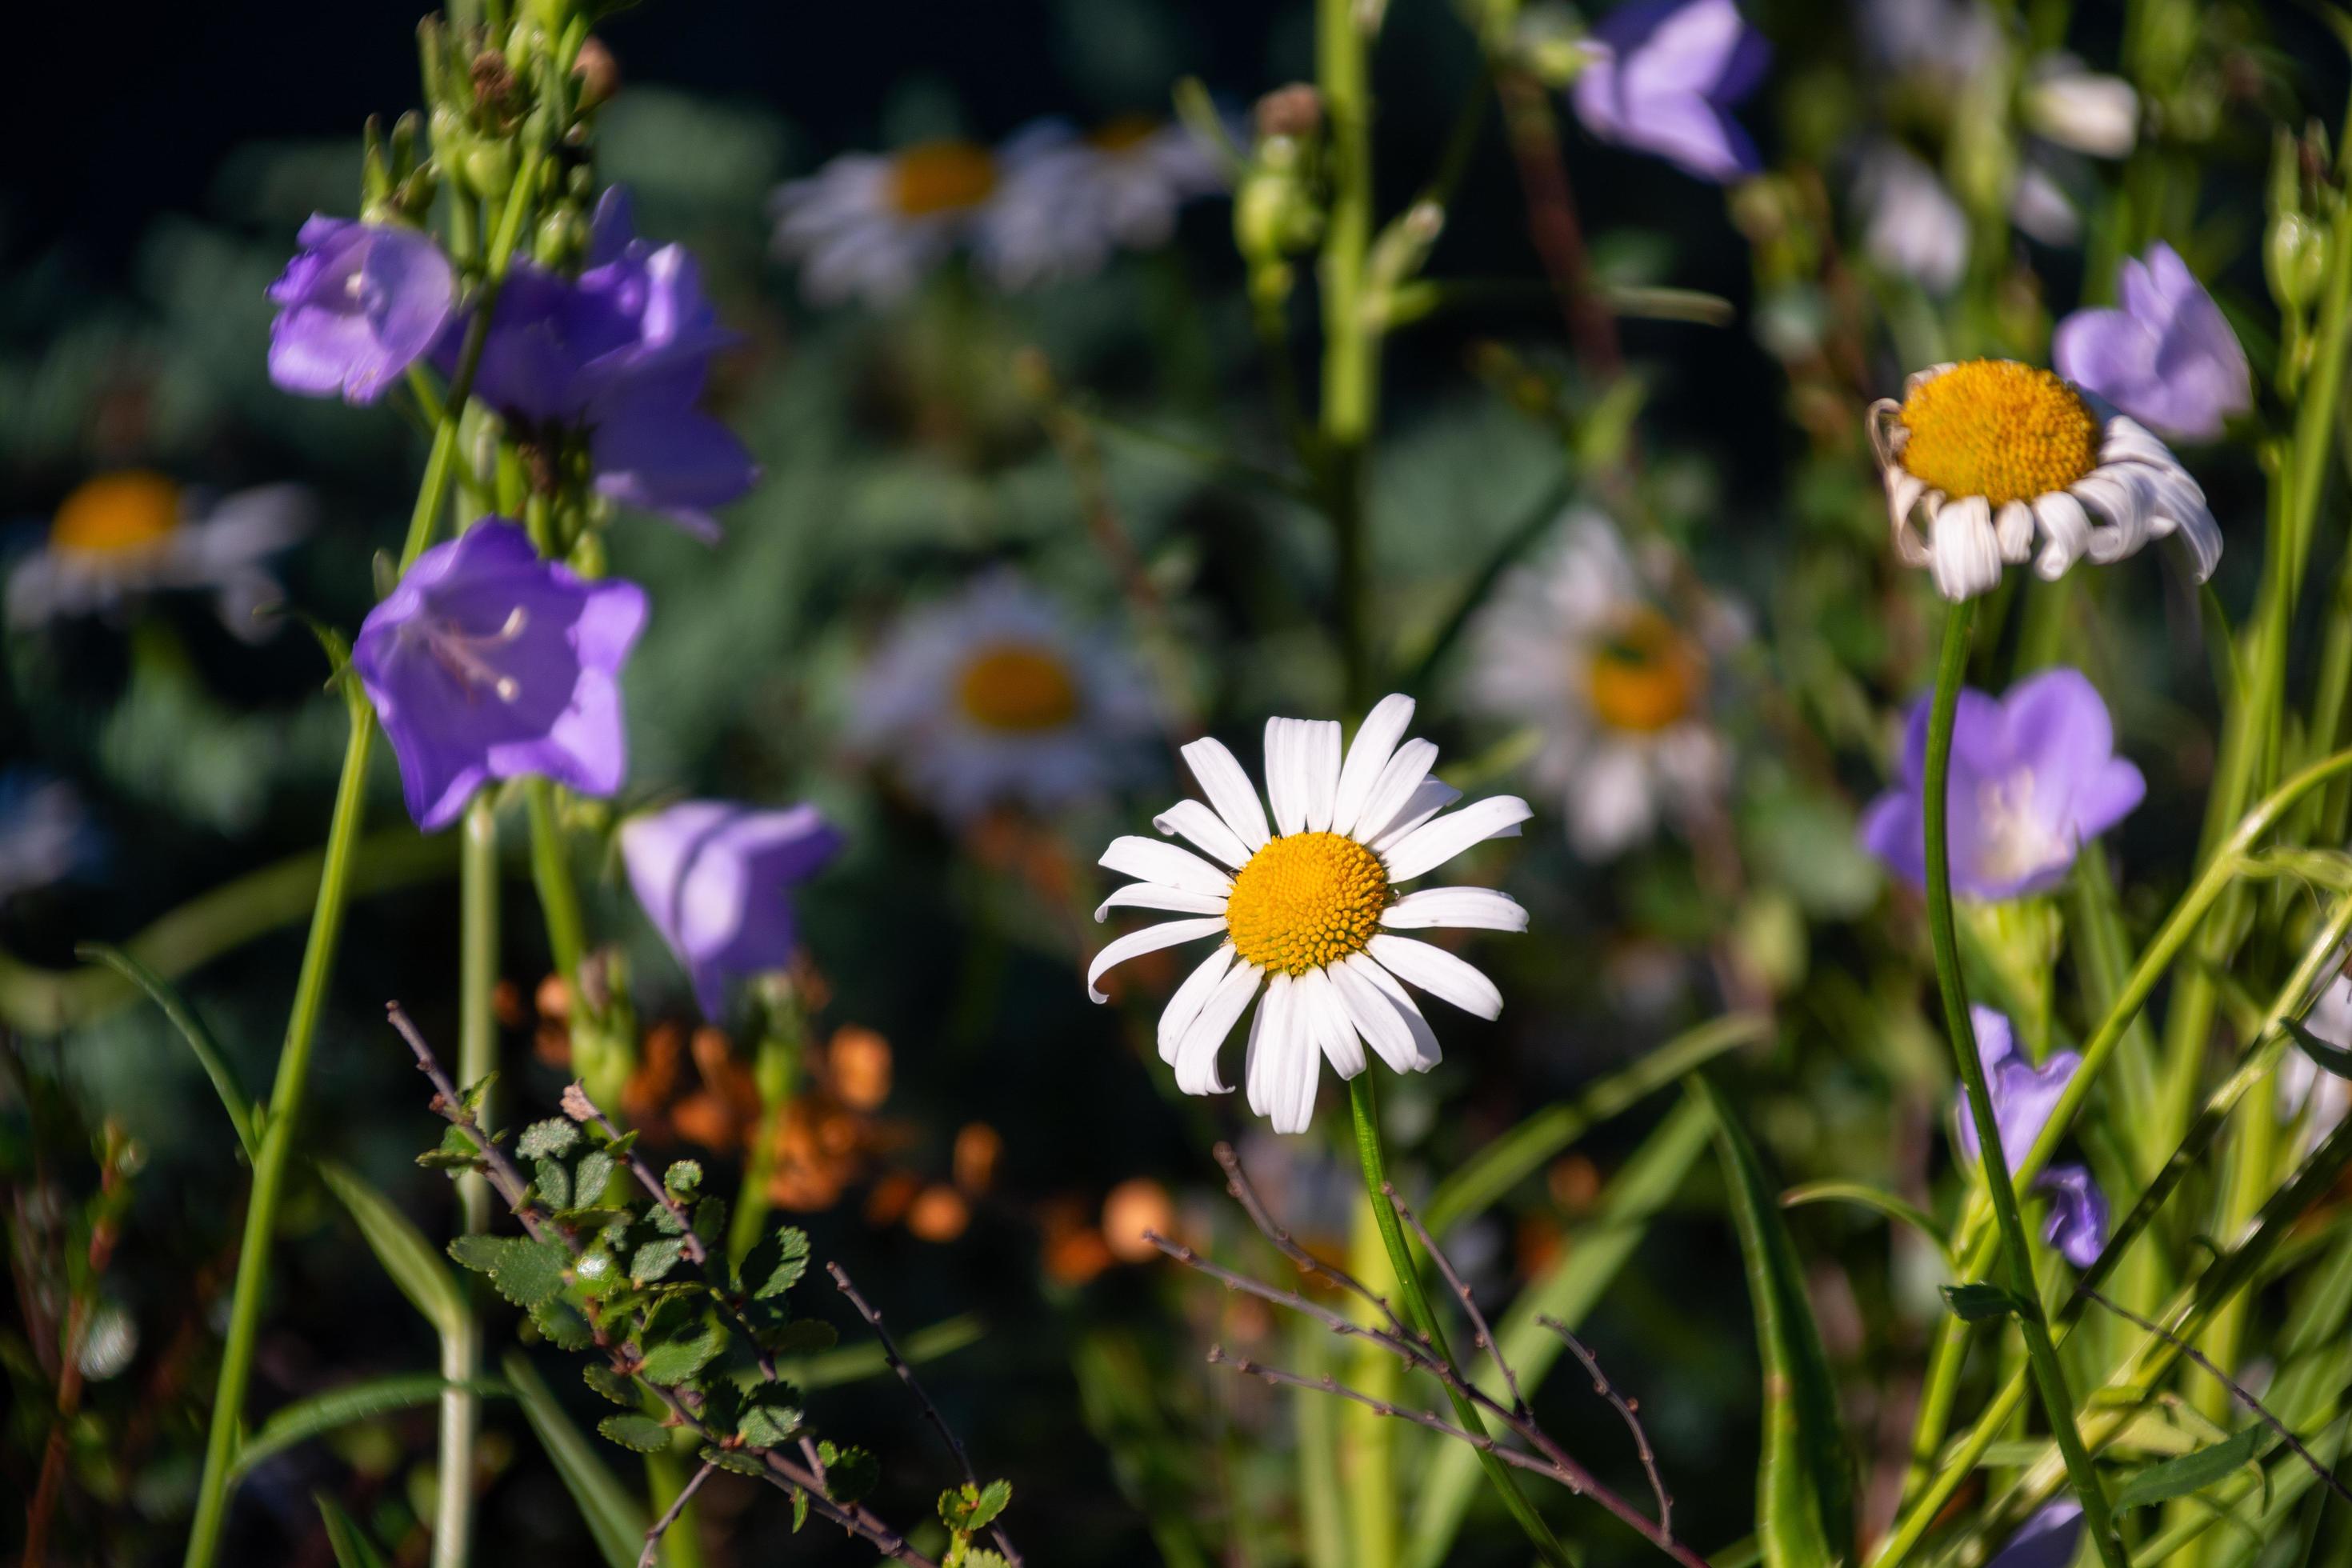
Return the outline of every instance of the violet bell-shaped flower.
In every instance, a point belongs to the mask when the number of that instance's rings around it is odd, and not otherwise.
[[[2140,260],[2125,259],[2118,277],[2122,308],[2080,310],[2058,325],[2053,342],[2053,364],[2060,374],[2162,435],[2179,440],[2202,441],[2219,437],[2228,419],[2252,406],[2248,358],[2219,308],[2172,247],[2158,240]]]
[[[473,395],[499,411],[523,441],[583,437],[597,493],[667,519],[700,537],[717,536],[712,510],[749,490],[759,468],[726,426],[698,408],[713,354],[735,342],[701,293],[698,265],[681,245],[652,247],[634,236],[626,194],[614,187],[597,204],[586,268],[576,281],[528,262],[517,264],[500,292],[478,369]],[[446,369],[455,367],[463,323],[452,323],[436,354]]]
[[[625,779],[626,745],[617,675],[646,620],[646,595],[631,582],[587,580],[539,556],[521,527],[504,519],[486,518],[458,537],[425,552],[366,619],[352,647],[352,662],[395,752],[407,807],[421,829],[435,831],[454,820],[476,789],[492,780],[536,774],[588,795],[610,796]]]
[[[1769,60],[1769,47],[1760,34],[1746,25],[1732,0],[1634,0],[1602,16],[1585,44],[1589,58],[1570,86],[1571,101],[1577,116],[1592,136],[1664,157],[1696,177],[1722,184],[1757,171],[1761,165],[1753,141],[1728,111],[1757,87]]]
[[[283,390],[308,396],[339,395],[352,405],[372,404],[441,337],[455,303],[455,274],[432,237],[406,226],[349,220],[314,214],[299,231],[299,249],[267,293],[281,309],[272,323],[268,362],[270,379]]]
[[[2010,1021],[1997,1010],[1972,1005],[1971,1021],[2004,1158],[2012,1174],[2044,1131],[2063,1094],[2082,1064],[2078,1053],[2057,1052],[2038,1068],[2016,1047]],[[2032,1190],[2050,1200],[2043,1235],[2050,1245],[2077,1268],[2089,1268],[2105,1244],[2108,1203],[2086,1167],[2078,1163],[2053,1163],[2036,1179]],[[1981,1158],[1981,1144],[1964,1088],[1954,1090],[1953,1141],[1964,1164],[1974,1167]]]
[[[2112,721],[2096,690],[2080,672],[2063,668],[2045,671],[2013,686],[1999,701],[1970,688],[1959,695],[1947,795],[1952,887],[1960,896],[1985,900],[2007,900],[2048,890],[2063,879],[2082,845],[2108,830],[2140,803],[2146,781],[2134,764],[2115,755]],[[1925,886],[1924,779],[1930,699],[1924,696],[1910,710],[1896,782],[1864,811],[1858,835],[1863,846],[1913,886]]]
[[[722,801],[689,800],[625,822],[619,836],[623,858],[637,900],[687,973],[705,1016],[719,1017],[730,982],[783,967],[791,961],[797,930],[788,893],[827,864],[843,846],[840,833],[810,805],[769,811]]]

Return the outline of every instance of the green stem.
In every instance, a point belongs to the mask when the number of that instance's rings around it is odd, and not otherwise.
[[[460,899],[460,1003],[457,1081],[467,1087],[490,1077],[497,1068],[496,1023],[492,1000],[499,954],[499,872],[496,821],[491,793],[482,790],[467,805],[461,826]],[[469,1560],[474,1513],[473,1459],[480,1405],[471,1385],[481,1376],[482,1328],[468,1289],[467,1309],[442,1337],[442,1376],[458,1386],[443,1394],[440,1415],[432,1568],[465,1568]],[[469,1236],[488,1231],[491,1215],[490,1190],[485,1175],[468,1171],[456,1184],[461,1231]],[[496,1120],[488,1100],[478,1112],[488,1122]]]
[[[751,1076],[762,1108],[730,1223],[728,1251],[730,1260],[740,1261],[759,1239],[770,1205],[768,1189],[774,1168],[776,1145],[793,1091],[803,1048],[804,1023],[797,996],[787,994],[772,997],[765,1005],[763,1026],[754,1056]]]
[[[2084,1510],[2084,1523],[2106,1568],[2126,1568],[2126,1559],[2114,1528],[2107,1500],[2074,1419],[2074,1405],[2048,1331],[2034,1276],[2032,1258],[1976,1041],[1961,974],[1950,888],[1948,784],[1956,712],[1964,679],[1974,602],[1963,599],[1948,612],[1928,735],[1923,788],[1929,935],[1948,1030],[1980,1145],[1985,1177],[2009,1270],[2017,1316],[2045,1413]]]
[[[1379,366],[1375,336],[1365,308],[1365,270],[1373,227],[1369,44],[1359,0],[1316,0],[1318,84],[1329,132],[1331,196],[1320,266],[1324,343],[1318,457],[1324,504],[1334,531],[1335,604],[1349,704],[1360,707],[1370,698],[1370,668],[1366,629],[1366,458],[1377,409]]]
[[[319,1018],[341,933],[352,855],[363,812],[367,766],[374,730],[373,713],[348,676],[345,694],[352,726],[334,805],[311,923],[253,1178],[193,1522],[184,1560],[185,1568],[212,1568],[226,1517],[232,1470],[241,1436],[242,1414],[268,1279],[269,1254],[304,1096]]]
[[[1441,1360],[1453,1361],[1446,1341],[1421,1283],[1419,1270],[1409,1251],[1398,1216],[1382,1191],[1389,1182],[1379,1126],[1377,1095],[1370,1068],[1349,1081],[1350,1101],[1357,1148],[1373,1215],[1412,1321]],[[1510,1471],[1488,1451],[1479,1450],[1480,1462],[1494,1488],[1545,1562],[1560,1568],[1570,1561],[1551,1531],[1522,1493]],[[1447,1389],[1458,1424],[1467,1432],[1484,1436],[1487,1430],[1476,1406],[1456,1389]]]

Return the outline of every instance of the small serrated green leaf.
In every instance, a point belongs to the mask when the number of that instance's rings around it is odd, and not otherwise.
[[[765,1463],[758,1456],[743,1451],[728,1449],[706,1444],[699,1451],[698,1456],[703,1462],[715,1468],[743,1475],[758,1477],[767,1474]],[[803,1510],[796,1509],[797,1517]]]
[[[2017,1315],[2022,1304],[2019,1297],[2008,1289],[1984,1281],[1941,1286],[1942,1293],[1951,1311],[1961,1321],[1972,1323]]]
[[[828,1439],[818,1443],[819,1458],[824,1469],[827,1493],[834,1500],[844,1503],[854,1502],[868,1494],[879,1479],[879,1463],[871,1452],[856,1445],[836,1445]]]
[[[793,1532],[797,1533],[806,1523],[810,1507],[808,1494],[803,1489],[795,1489],[793,1493]]]
[[[630,1211],[603,1205],[592,1205],[559,1210],[550,1216],[559,1224],[581,1233],[600,1231],[612,1223],[630,1217]],[[583,1195],[584,1188],[573,1195]]]
[[[2115,1505],[2120,1510],[2167,1501],[2211,1486],[2253,1460],[2268,1433],[2266,1428],[2256,1424],[2243,1428],[2227,1439],[2140,1471],[2118,1490]]]
[[[580,1136],[578,1126],[567,1120],[559,1118],[550,1118],[532,1123],[520,1133],[514,1148],[518,1157],[533,1161],[562,1156],[577,1145]]]
[[[618,1414],[605,1416],[598,1424],[597,1431],[610,1441],[640,1453],[656,1452],[668,1447],[670,1429],[659,1421],[641,1414]]]
[[[603,1151],[593,1150],[582,1156],[574,1167],[572,1191],[574,1202],[583,1205],[599,1204],[616,1165],[614,1156]]]
[[[584,1315],[569,1301],[560,1296],[530,1309],[530,1321],[547,1339],[560,1349],[569,1352],[583,1351],[593,1340],[593,1329]]]
[[[530,1309],[551,1300],[562,1289],[569,1254],[559,1243],[469,1234],[453,1239],[448,1245],[448,1254],[461,1265],[487,1275],[500,1295],[517,1306]]]
[[[804,1424],[803,1411],[787,1399],[770,1400],[761,1399],[751,1405],[740,1413],[735,1428],[737,1436],[749,1447],[773,1447],[793,1440]],[[782,1392],[788,1396],[792,1391],[785,1387]]]
[[[712,1196],[704,1198],[694,1206],[692,1213],[693,1229],[703,1237],[724,1237],[728,1233],[729,1204],[723,1197]]]
[[[416,1156],[416,1163],[426,1168],[452,1170],[475,1168],[480,1162],[478,1145],[471,1135],[457,1125],[445,1126],[440,1142],[436,1147]]]
[[[969,1548],[961,1556],[959,1568],[1012,1568],[1009,1560],[997,1552],[989,1549]]]
[[[567,1168],[553,1157],[541,1157],[535,1160],[533,1187],[542,1205],[548,1209],[560,1210],[569,1207],[572,1200],[571,1179]]]
[[[976,1531],[985,1528],[1002,1514],[1011,1500],[1013,1490],[1010,1481],[999,1479],[979,1489],[977,1500],[969,1513],[964,1527],[967,1531]]]
[[[724,1331],[713,1323],[694,1337],[672,1340],[647,1347],[642,1355],[642,1373],[647,1380],[657,1384],[674,1385],[694,1376],[724,1348],[726,1338]]]
[[[588,1386],[613,1403],[633,1408],[642,1402],[635,1381],[603,1362],[590,1362],[583,1367],[583,1377]]]
[[[659,1232],[673,1236],[682,1236],[688,1227],[686,1219],[667,1205],[657,1204],[650,1206],[646,1215],[646,1222]]]
[[[683,1237],[665,1237],[644,1244],[632,1256],[628,1269],[631,1279],[643,1283],[660,1279],[677,1263],[683,1252]]]
[[[689,1197],[700,1188],[704,1173],[699,1163],[692,1160],[681,1160],[673,1163],[664,1173],[663,1186],[672,1195],[682,1199]]]
[[[805,1273],[812,1254],[807,1234],[796,1226],[780,1226],[754,1245],[745,1256],[740,1277],[741,1287],[756,1300],[787,1293]]]
[[[460,1089],[460,1106],[469,1113],[478,1114],[499,1075],[493,1070]],[[493,1135],[492,1142],[499,1141],[499,1135]]]

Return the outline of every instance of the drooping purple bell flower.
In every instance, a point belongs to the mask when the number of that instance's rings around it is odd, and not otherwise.
[[[709,1018],[721,1016],[728,984],[734,980],[783,967],[791,961],[796,932],[789,890],[821,869],[842,847],[842,835],[811,805],[764,811],[728,801],[690,800],[625,822],[619,834],[623,856],[636,899],[689,975],[700,1008]]]
[[[491,780],[536,774],[590,795],[610,796],[625,780],[626,748],[617,674],[645,622],[647,603],[642,588],[624,581],[589,581],[539,556],[520,525],[489,517],[420,556],[391,594],[368,616],[352,647],[352,662],[397,755],[406,805],[420,827],[432,832],[455,819],[477,787]]]
[[[2035,1189],[2050,1201],[2043,1234],[2051,1247],[2077,1269],[2088,1269],[2104,1249],[2107,1236],[2109,1211],[2107,1201],[2086,1166],[2071,1163],[2046,1167],[2035,1183]]]
[[[2038,1068],[2017,1048],[2009,1019],[1994,1009],[1972,1004],[1971,1021],[2005,1160],[2012,1173],[2044,1130],[2061,1097],[2082,1064],[2078,1053],[2059,1051]],[[2075,1163],[2045,1167],[2033,1187],[2051,1201],[2043,1233],[2051,1246],[2077,1268],[2088,1268],[2105,1246],[2108,1215],[2107,1202],[2087,1168]],[[1974,1167],[1981,1158],[1981,1144],[1964,1087],[1954,1091],[1953,1141],[1964,1164]]]
[[[2077,310],[2059,324],[2053,339],[2053,364],[2058,373],[2165,437],[2191,441],[2212,440],[2221,435],[2228,419],[2252,407],[2251,372],[2246,355],[2219,308],[2174,250],[2160,240],[2150,247],[2144,260],[2125,259],[2118,277],[2122,309]]]
[[[668,519],[701,537],[716,537],[712,509],[743,494],[757,480],[758,467],[724,425],[698,409],[711,356],[735,342],[701,293],[697,263],[680,245],[654,247],[634,237],[626,195],[617,188],[606,191],[594,217],[587,268],[575,281],[527,262],[516,265],[500,292],[474,384],[474,395],[499,411],[526,440],[537,434],[584,434],[598,493]],[[446,367],[455,366],[462,339],[462,324],[452,324],[436,354]]]
[[[283,390],[310,396],[339,395],[354,405],[371,404],[441,336],[453,307],[456,279],[449,263],[431,237],[413,228],[314,215],[299,232],[299,249],[267,293],[281,309],[272,325],[268,361],[271,380]]]
[[[1987,1568],[2066,1568],[2074,1560],[2082,1531],[2082,1508],[2078,1500],[2068,1497],[2054,1500],[2039,1510],[2011,1535],[2006,1546],[1987,1563]]]
[[[2095,689],[2078,670],[2054,668],[2018,683],[1998,700],[1970,688],[1958,699],[1948,792],[1948,843],[1953,889],[1962,896],[1985,900],[2007,900],[2046,890],[2063,879],[2082,845],[2107,830],[2140,803],[2146,784],[2136,765],[2114,754],[2112,721]],[[1915,887],[1925,884],[1924,777],[1931,700],[1924,695],[1910,710],[1896,783],[1865,809],[1858,834],[1863,846]]]
[[[1733,0],[1635,0],[1605,15],[1586,42],[1591,57],[1571,84],[1571,100],[1578,117],[1593,136],[1664,157],[1695,176],[1721,184],[1761,167],[1753,141],[1727,111],[1759,85],[1769,59],[1769,44],[1742,20]]]

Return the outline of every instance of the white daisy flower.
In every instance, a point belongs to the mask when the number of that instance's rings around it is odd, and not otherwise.
[[[1195,740],[1182,751],[1208,801],[1184,800],[1153,820],[1160,833],[1186,837],[1210,858],[1146,837],[1118,837],[1099,863],[1141,879],[1116,890],[1096,913],[1098,921],[1118,906],[1164,910],[1190,915],[1116,938],[1097,955],[1087,974],[1090,996],[1106,1001],[1095,983],[1116,963],[1164,947],[1215,937],[1219,945],[1172,994],[1158,1024],[1159,1051],[1188,1094],[1227,1093],[1216,1059],[1229,1031],[1264,990],[1249,1034],[1245,1069],[1248,1104],[1280,1133],[1304,1132],[1311,1120],[1322,1058],[1346,1079],[1365,1069],[1365,1044],[1397,1071],[1425,1071],[1441,1058],[1435,1036],[1404,987],[1407,983],[1486,1019],[1498,1016],[1503,998],[1484,973],[1447,951],[1394,932],[1436,927],[1525,931],[1526,911],[1504,893],[1467,886],[1397,890],[1478,842],[1517,833],[1531,813],[1523,800],[1496,796],[1441,816],[1461,794],[1431,776],[1436,746],[1403,737],[1415,704],[1395,694],[1373,708],[1343,756],[1339,722],[1270,719],[1264,749],[1273,824],[1243,767],[1215,739]]]
[[[71,874],[89,855],[92,830],[79,796],[70,784],[44,773],[21,769],[0,773],[0,901],[58,882]]]
[[[1007,176],[981,224],[974,246],[981,261],[999,286],[1013,290],[1099,271],[1114,249],[1149,250],[1168,243],[1183,203],[1224,188],[1223,171],[1213,150],[1183,124],[1140,115],[1114,120],[1081,135],[1067,121],[1045,120],[1015,134],[1002,151]]]
[[[1150,685],[1122,646],[1109,635],[1076,626],[1055,603],[1005,571],[979,579],[955,596],[908,613],[860,677],[848,736],[857,751],[890,761],[904,782],[950,821],[965,822],[994,805],[1015,803],[1041,814],[1099,794],[1134,771],[1139,743],[1159,733],[1161,719]]]
[[[1685,628],[1662,609],[1661,574],[1641,572],[1606,517],[1585,510],[1569,515],[1565,538],[1549,561],[1513,572],[1473,629],[1469,701],[1483,712],[1537,730],[1543,741],[1531,769],[1543,788],[1559,791],[1572,847],[1588,860],[1612,858],[1652,836],[1661,819],[1687,819],[1706,809],[1723,789],[1727,764],[1721,739],[1708,719],[1709,651],[1739,639],[1739,618],[1710,604],[1699,629]]]
[[[248,639],[263,634],[251,612],[278,597],[279,586],[266,560],[309,531],[315,511],[308,489],[289,483],[247,489],[213,500],[148,471],[123,471],[89,479],[67,498],[54,516],[45,546],[18,563],[7,579],[6,605],[9,623],[19,629],[115,607],[131,595],[172,589],[215,590],[222,619],[231,631]]]
[[[1895,548],[1905,565],[1930,567],[1938,592],[1953,602],[1984,594],[1998,584],[2004,564],[2032,562],[2042,577],[2054,581],[2084,556],[2102,565],[2133,555],[2150,540],[2178,534],[2188,548],[2198,581],[2210,577],[2221,552],[2221,537],[2200,489],[2163,444],[2141,425],[2050,372],[2011,361],[1976,360],[1932,366],[1909,377],[1903,400],[1881,399],[1867,411],[1867,428],[1886,489]]]
[[[1886,140],[1874,144],[1861,161],[1854,184],[1855,196],[1864,216],[1863,244],[1865,254],[1880,267],[1909,278],[1932,293],[1942,297],[1957,287],[1965,271],[1970,247],[1970,226],[1967,214],[1934,170],[1896,142]]]
[[[829,305],[855,299],[874,307],[903,299],[960,244],[975,239],[1006,185],[1040,150],[1014,142],[998,152],[969,141],[944,139],[920,142],[887,154],[856,153],[836,157],[811,176],[783,184],[772,199],[772,247],[777,256],[799,264],[803,291],[812,302]]]

